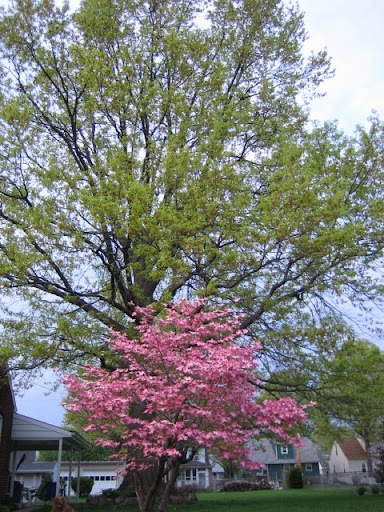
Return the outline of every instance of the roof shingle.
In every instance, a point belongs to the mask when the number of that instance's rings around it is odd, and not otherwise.
[[[357,439],[351,438],[345,438],[337,441],[341,449],[348,460],[365,460],[367,457],[366,451],[364,449]]]

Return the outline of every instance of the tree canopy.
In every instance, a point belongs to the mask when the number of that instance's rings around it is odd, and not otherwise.
[[[384,410],[382,404],[382,399],[384,391],[384,353],[374,344],[366,341],[350,339],[345,342],[335,355],[326,365],[318,386],[321,395],[315,413],[318,417],[315,423],[315,429],[319,435],[332,433],[335,437],[341,437],[340,432],[348,431],[350,435],[358,436],[364,439],[367,449],[369,466],[368,470],[372,472],[371,448],[374,443],[382,440],[384,424]]]
[[[255,469],[261,466],[252,459],[250,439],[269,434],[290,443],[296,443],[295,427],[306,419],[305,407],[300,407],[289,397],[272,400],[261,396],[257,386],[257,353],[260,348],[260,342],[248,340],[240,326],[240,317],[227,310],[202,311],[203,300],[188,301],[181,300],[156,317],[153,307],[136,309],[142,320],[136,329],[140,334],[140,341],[120,333],[114,333],[110,342],[113,350],[118,354],[120,365],[113,371],[90,365],[83,367],[80,376],[67,375],[62,378],[71,398],[65,406],[71,411],[86,416],[87,430],[98,434],[97,443],[116,450],[115,458],[125,460],[127,471],[132,472],[141,512],[152,512],[155,498],[165,479],[166,484],[159,499],[158,510],[162,512],[166,509],[168,497],[175,484],[180,465],[191,461],[200,448],[212,448],[224,458],[238,463],[242,468]],[[143,485],[143,471],[150,468],[155,471],[149,489]]]
[[[127,333],[136,306],[171,303],[181,297],[207,296],[212,307],[225,305],[245,314],[242,324],[265,344],[262,354],[266,373],[290,366],[301,373],[313,365],[313,354],[334,348],[340,341],[335,334],[330,344],[328,334],[346,331],[339,314],[333,312],[334,299],[343,296],[357,302],[381,296],[381,282],[375,273],[383,250],[383,126],[376,117],[368,130],[358,129],[354,137],[346,137],[331,123],[311,128],[307,121],[307,106],[318,85],[331,74],[329,59],[324,51],[305,59],[301,50],[306,36],[302,16],[297,6],[277,0],[134,0],[84,0],[76,11],[48,0],[16,0],[0,16],[0,285],[3,298],[1,352],[13,368],[30,368],[46,364],[64,366],[98,358],[103,366],[108,365],[107,329]],[[294,384],[288,379],[283,384],[287,389]]]

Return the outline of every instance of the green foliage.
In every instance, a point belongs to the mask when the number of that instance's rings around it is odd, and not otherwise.
[[[264,490],[272,488],[266,479],[260,479],[256,481],[241,480],[225,483],[223,487],[223,492],[242,492],[247,491]]]
[[[52,482],[52,478],[50,474],[44,474],[42,477],[41,483],[40,484],[36,491],[36,497],[40,500],[45,501],[49,501],[51,498],[47,491],[47,484],[51,483]]]
[[[84,497],[88,495],[91,491],[93,486],[93,480],[89,477],[80,477],[80,493],[80,497]],[[77,492],[78,479],[79,477],[76,477],[72,479],[71,485],[73,492]]]
[[[321,392],[318,410],[321,414],[317,427],[323,430],[331,429],[330,432],[337,432],[346,434],[350,433],[361,436],[367,444],[368,449],[373,441],[382,440],[382,428],[384,416],[380,405],[384,391],[384,354],[377,346],[372,343],[361,340],[349,339],[341,347],[334,356],[325,366],[319,384]]]
[[[296,466],[290,469],[287,475],[287,485],[289,489],[299,489],[303,488],[303,473],[301,468]]]
[[[361,485],[357,487],[356,491],[359,496],[361,496],[367,493],[367,490],[365,486],[363,485]]]
[[[15,500],[13,497],[6,495],[8,496],[2,496],[0,499],[0,510],[2,510],[2,512],[11,512],[15,510],[19,509],[19,505]]]
[[[108,498],[114,499],[119,496],[119,492],[117,490],[113,489],[104,489],[102,492],[103,495]],[[127,496],[127,493],[125,493],[125,496]],[[136,492],[135,495],[136,497]]]

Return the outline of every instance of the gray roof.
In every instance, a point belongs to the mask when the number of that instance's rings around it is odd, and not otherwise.
[[[203,468],[212,468],[212,466],[211,464],[196,460],[193,460],[189,462],[181,465],[180,467],[184,469]]]
[[[276,444],[280,445],[283,443],[277,443],[274,441],[268,439],[252,440],[252,446],[251,459],[264,465],[279,464],[294,464],[297,462],[296,458],[285,458],[277,459],[275,448]],[[320,463],[320,457],[315,445],[309,438],[303,438],[304,446],[301,447],[301,457],[302,463]]]
[[[58,427],[14,412],[12,431],[12,439],[13,449],[22,450],[57,450],[59,445],[59,441],[61,441],[64,449],[72,448],[77,451],[92,447],[82,436],[75,432]]]
[[[32,462],[30,463],[22,463],[18,469],[16,470],[16,474],[35,473],[52,473],[57,463],[55,462]]]

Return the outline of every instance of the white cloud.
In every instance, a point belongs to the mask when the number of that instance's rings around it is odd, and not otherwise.
[[[384,32],[382,28],[382,21],[384,17],[384,3],[376,0],[324,0],[320,1],[308,0],[299,0],[299,6],[305,13],[305,23],[309,36],[306,46],[307,51],[314,51],[326,48],[332,59],[333,66],[336,71],[335,77],[324,84],[322,90],[327,92],[326,96],[314,102],[312,111],[314,117],[322,121],[335,119],[339,120],[340,127],[349,132],[353,131],[356,124],[364,124],[373,110],[377,110],[382,116],[384,112],[384,53],[382,49],[384,45]]]

